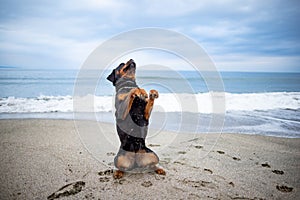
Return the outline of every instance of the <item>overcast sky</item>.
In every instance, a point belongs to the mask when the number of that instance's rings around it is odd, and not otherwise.
[[[300,14],[300,1],[256,0],[251,1],[231,0],[218,1],[208,0],[142,0],[138,1],[98,0],[81,1],[77,0],[48,1],[32,0],[0,0],[0,65],[33,68],[68,68],[79,69],[90,53],[104,41],[122,32],[145,27],[158,27],[176,31],[188,36],[200,44],[214,61],[217,68],[223,71],[295,71],[300,72],[300,28],[299,24]],[[142,56],[147,60],[147,54]],[[163,55],[158,57],[163,60]]]

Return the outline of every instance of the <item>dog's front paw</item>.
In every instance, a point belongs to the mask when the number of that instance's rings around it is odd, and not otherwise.
[[[144,89],[138,88],[136,88],[132,90],[131,93],[131,97],[134,98],[138,97],[139,98],[143,100],[146,100],[148,97],[148,95]]]
[[[140,94],[139,98],[143,100],[146,100],[148,98],[148,94],[147,93],[144,89],[140,89]]]
[[[158,91],[157,91],[153,89],[151,91],[150,89],[149,95],[150,99],[155,99],[159,97]]]
[[[139,88],[135,88],[130,91],[130,96],[133,98],[138,97],[140,95],[140,91]]]

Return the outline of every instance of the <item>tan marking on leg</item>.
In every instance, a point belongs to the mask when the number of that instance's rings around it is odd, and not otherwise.
[[[126,152],[125,155],[122,155],[118,156],[116,164],[116,167],[121,170],[125,170],[123,171],[129,170],[133,167],[135,160],[135,153],[131,152]]]
[[[125,100],[127,105],[126,110],[124,111],[122,119],[123,119],[124,121],[127,116],[130,110],[134,99],[136,95],[139,95],[139,90],[138,88],[134,88],[132,89],[131,89],[128,95]]]
[[[144,168],[149,167],[153,165],[156,165],[157,164],[159,160],[157,156],[153,153],[136,153],[136,162],[138,166]]]
[[[139,97],[144,100],[146,100],[148,98],[148,94],[147,93],[144,89],[140,88],[139,91],[140,89],[140,96]]]
[[[144,116],[147,121],[150,117],[150,115],[152,111],[154,103],[154,100],[159,96],[157,91],[155,90],[150,90],[149,94],[149,98],[147,104],[145,108],[145,112]]]

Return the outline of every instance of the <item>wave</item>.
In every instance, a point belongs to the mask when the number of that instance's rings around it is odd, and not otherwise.
[[[276,109],[295,110],[300,109],[300,92],[284,92],[262,93],[246,93],[242,94],[226,93],[209,92],[207,93],[190,94],[180,93],[166,93],[160,94],[160,96],[155,103],[154,111],[159,112],[181,112],[204,113],[212,113],[214,107],[224,103],[226,111],[263,111]],[[0,113],[40,113],[63,112],[74,112],[73,104],[74,96],[42,96],[44,95],[34,98],[20,98],[10,97],[0,98]],[[94,106],[92,110],[95,112],[114,112],[114,96],[100,96],[88,95],[83,97],[79,97],[79,100],[83,102],[94,101]],[[214,105],[212,102],[212,97],[215,97],[221,101],[217,101],[218,105]],[[91,112],[90,108],[84,111],[84,107],[79,110],[85,112]],[[225,94],[225,101],[222,101],[222,97]]]

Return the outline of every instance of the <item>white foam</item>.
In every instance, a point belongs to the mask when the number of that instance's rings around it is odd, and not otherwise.
[[[227,110],[237,111],[242,110],[250,111],[255,110],[261,110],[284,109],[299,109],[300,107],[300,92],[274,92],[270,93],[262,93],[240,94],[236,94],[226,93],[226,104]]]
[[[160,94],[160,96],[155,103],[154,111],[161,112],[182,112],[205,113],[212,113],[214,108],[222,106],[225,103],[226,111],[246,111],[261,110],[284,109],[300,109],[300,92],[284,92],[262,93],[239,94],[225,93],[225,102],[221,98],[224,94],[211,92],[210,93],[188,94]],[[3,98],[0,99],[0,113],[38,113],[61,112],[73,112],[73,96],[40,96],[36,98],[17,98],[13,97]],[[89,108],[84,106],[78,111],[83,112],[111,112],[115,110],[113,109],[114,103],[114,97],[110,96],[98,96],[88,95],[84,97],[80,97],[82,102],[89,102],[92,98],[94,102],[94,106],[89,106]],[[212,95],[216,101],[212,104]]]
[[[72,97],[70,96],[40,96],[36,98],[17,98],[13,97],[3,98],[0,101],[0,112],[3,113],[33,113],[54,112],[72,112]]]
[[[300,109],[300,92],[291,92],[257,93],[249,93],[239,94],[225,93],[209,92],[211,93],[187,94],[161,94],[159,99],[156,100],[156,105],[160,106],[164,111],[169,112],[179,112],[186,111],[191,112],[206,113],[210,113],[222,110],[222,106],[225,105],[226,111],[246,111],[261,110],[284,109]],[[225,102],[223,101],[225,96]],[[214,102],[211,100],[214,99]]]

